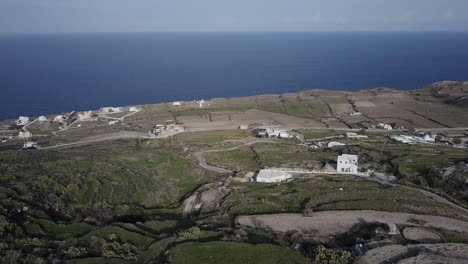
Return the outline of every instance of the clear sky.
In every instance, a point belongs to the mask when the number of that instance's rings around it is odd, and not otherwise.
[[[446,31],[468,31],[468,0],[0,0],[0,33],[9,33],[84,32],[129,32],[152,31],[419,31],[423,30]]]

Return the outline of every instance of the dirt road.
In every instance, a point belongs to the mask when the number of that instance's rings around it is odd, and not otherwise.
[[[121,139],[138,138],[150,138],[146,133],[130,131],[123,131],[119,132],[111,133],[88,137],[79,141],[71,143],[63,144],[41,148],[42,150],[53,149],[71,147],[82,145],[90,144],[105,141]]]
[[[200,166],[205,169],[219,173],[233,173],[231,172],[233,171],[222,168],[213,166],[207,164],[206,159],[203,155],[203,153],[213,152],[217,152],[230,151],[240,148],[244,146],[247,146],[259,143],[278,143],[278,141],[266,140],[257,140],[249,142],[237,146],[226,149],[220,150],[211,150],[200,152],[195,153],[195,157],[196,157],[198,161]]]

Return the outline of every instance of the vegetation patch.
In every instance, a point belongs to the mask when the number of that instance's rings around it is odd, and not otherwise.
[[[309,263],[306,258],[289,249],[273,245],[264,244],[252,245],[243,243],[225,242],[216,241],[216,242],[199,243],[195,242],[184,243],[172,249],[170,253],[171,260],[175,264],[211,264],[228,263],[232,264],[261,263],[286,263],[290,264]]]

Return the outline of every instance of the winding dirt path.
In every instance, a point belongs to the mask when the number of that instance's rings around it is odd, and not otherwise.
[[[257,140],[249,142],[237,146],[226,149],[218,150],[210,150],[199,152],[198,152],[194,154],[198,161],[200,166],[205,169],[219,173],[231,173],[234,171],[229,170],[219,167],[212,166],[207,164],[206,159],[203,155],[203,153],[219,152],[230,151],[235,150],[244,146],[248,146],[253,145],[259,143],[277,143],[280,141],[266,140]]]

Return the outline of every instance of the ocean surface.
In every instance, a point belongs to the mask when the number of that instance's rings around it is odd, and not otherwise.
[[[97,109],[103,106],[117,106],[219,97],[235,97],[271,93],[284,93],[317,88],[353,91],[384,86],[399,89],[413,89],[441,80],[468,80],[468,33],[111,33],[99,34],[86,34],[0,35],[0,119],[15,118],[20,115],[34,116],[78,110]]]

